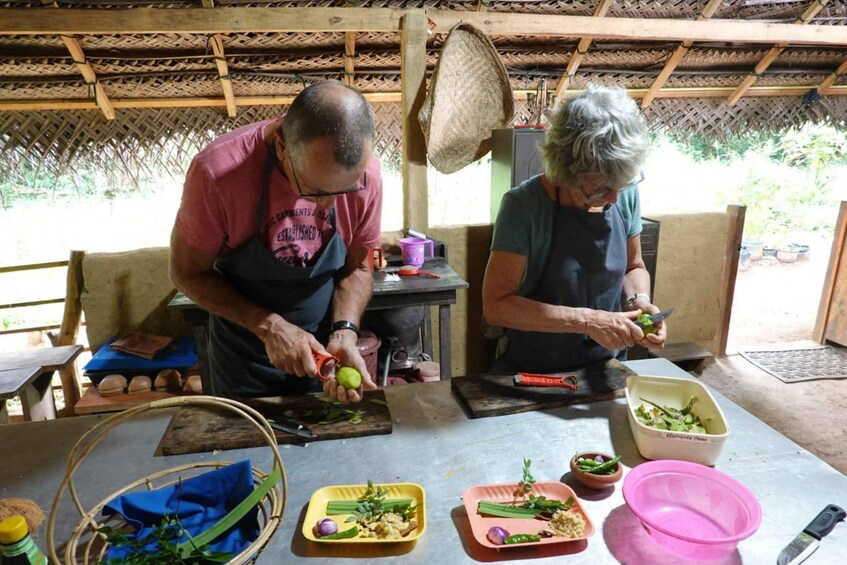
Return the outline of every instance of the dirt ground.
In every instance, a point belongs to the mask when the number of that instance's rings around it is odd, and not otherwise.
[[[735,290],[727,350],[729,354],[753,346],[811,339],[820,302],[822,289],[831,249],[832,235],[803,242],[811,247],[805,259],[800,259],[793,263],[782,263],[771,257],[765,257],[757,261],[751,261],[746,269],[739,268]]]
[[[812,337],[831,248],[831,237],[811,240],[808,258],[789,264],[766,258],[750,263],[749,267],[738,272],[726,357],[720,358],[703,372],[702,380],[841,472],[847,474],[847,379],[838,379],[785,383],[758,368],[739,355],[737,351],[763,349],[794,349],[819,346]]]

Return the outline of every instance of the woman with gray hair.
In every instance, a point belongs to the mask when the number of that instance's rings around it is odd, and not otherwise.
[[[493,370],[551,372],[568,370],[611,357],[625,358],[626,348],[637,343],[649,348],[662,348],[666,339],[666,326],[659,322],[656,334],[646,334],[633,322],[640,313],[658,313],[649,296],[650,278],[641,255],[640,233],[642,229],[638,184],[643,178],[640,172],[648,147],[646,127],[636,105],[623,89],[590,85],[585,92],[565,102],[554,117],[541,148],[545,173],[529,179],[504,195],[497,219],[483,287],[483,311],[487,324],[504,328]]]

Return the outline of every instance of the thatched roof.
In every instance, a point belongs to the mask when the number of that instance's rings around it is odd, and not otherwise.
[[[35,33],[27,21],[40,29],[65,30],[66,14],[87,16],[100,31],[99,14],[122,14],[128,8],[171,9],[173,14],[211,4],[207,1],[105,0],[0,1],[0,159],[9,165],[23,158],[60,166],[91,159],[110,165],[142,157],[174,166],[216,134],[254,120],[280,114],[290,97],[311,81],[350,77],[354,85],[371,97],[379,124],[380,152],[395,153],[400,146],[400,34],[393,31],[331,31],[303,32],[244,31],[239,24],[214,32],[149,32],[139,18],[107,21],[120,23],[96,33]],[[215,10],[250,9],[354,6],[400,10],[418,9],[452,11],[569,16],[602,15],[621,24],[614,32],[583,37],[572,31],[553,36],[488,33],[508,70],[518,99],[516,122],[526,121],[530,113],[525,96],[544,78],[552,90],[570,73],[563,95],[581,88],[590,81],[625,86],[637,97],[651,99],[644,112],[651,124],[668,126],[677,133],[698,132],[714,135],[753,130],[776,130],[806,121],[847,120],[847,1],[843,0],[546,0],[316,0],[300,2],[255,2],[251,0],[214,0]],[[844,40],[820,40],[809,34],[794,42],[770,43],[758,36],[727,41],[715,31],[732,24],[729,20],[775,24],[795,24],[828,32],[838,25]],[[666,31],[660,40],[645,40],[640,19],[627,31],[625,17],[687,25],[698,18],[711,21],[715,40],[689,41]],[[427,41],[427,68],[432,71],[448,28],[437,27]],[[115,119],[107,119],[106,106],[113,108]],[[817,87],[821,96],[804,96]]]

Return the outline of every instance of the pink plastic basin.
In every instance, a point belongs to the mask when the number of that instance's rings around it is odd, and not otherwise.
[[[674,460],[656,460],[638,465],[625,476],[622,493],[628,506],[639,519],[656,544],[669,553],[690,560],[710,560],[722,558],[732,553],[739,542],[756,533],[761,521],[761,507],[751,492],[738,481],[714,469],[699,464]]]

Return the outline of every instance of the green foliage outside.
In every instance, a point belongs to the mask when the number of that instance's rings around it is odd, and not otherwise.
[[[755,133],[743,136],[728,136],[724,142],[706,139],[701,136],[693,136],[676,141],[678,149],[696,161],[719,161],[729,167],[746,167],[747,173],[744,182],[729,194],[724,194],[726,201],[746,205],[745,239],[760,239],[793,233],[824,232],[833,230],[835,218],[833,211],[839,198],[832,181],[835,177],[837,168],[847,166],[847,135],[840,127],[808,125],[804,127],[775,134]]]
[[[37,168],[29,161],[21,159],[17,167],[0,170],[0,207],[8,209],[20,202],[73,195],[80,196],[94,196],[97,192],[97,186],[95,180],[95,175],[90,169],[80,169],[73,174],[57,174],[47,167]]]

